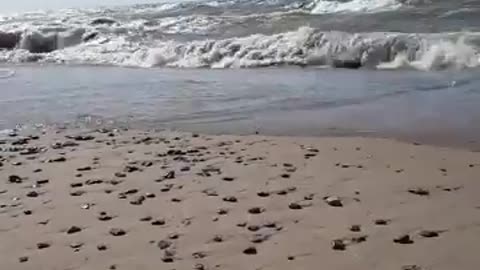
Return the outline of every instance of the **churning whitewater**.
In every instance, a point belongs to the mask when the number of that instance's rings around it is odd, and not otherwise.
[[[296,65],[301,66],[328,66],[342,68],[362,68],[394,69],[405,68],[423,70],[456,69],[474,68],[480,65],[480,1],[474,0],[449,1],[445,0],[306,0],[297,1],[276,0],[222,0],[218,1],[201,1],[175,4],[169,3],[93,9],[73,9],[57,11],[40,11],[17,14],[0,14],[0,63],[41,63],[127,66],[132,67],[213,68],[241,68]]]

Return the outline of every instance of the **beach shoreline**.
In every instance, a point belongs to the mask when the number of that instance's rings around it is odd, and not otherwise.
[[[437,270],[474,269],[480,262],[476,252],[479,247],[480,201],[478,197],[480,169],[480,153],[464,149],[414,144],[388,139],[353,137],[281,137],[257,135],[209,135],[170,131],[149,131],[130,129],[61,129],[47,128],[44,132],[11,134],[0,139],[0,216],[2,220],[0,227],[0,260],[7,269],[153,269],[163,267],[172,269],[309,269],[319,266],[337,269],[433,269]]]

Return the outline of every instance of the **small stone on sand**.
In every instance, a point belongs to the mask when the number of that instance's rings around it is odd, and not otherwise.
[[[254,247],[250,247],[246,248],[243,252],[244,254],[249,255],[256,255],[257,253],[257,249]]]
[[[122,236],[126,235],[126,231],[122,229],[118,228],[113,228],[111,229],[110,229],[109,233],[113,236]]]

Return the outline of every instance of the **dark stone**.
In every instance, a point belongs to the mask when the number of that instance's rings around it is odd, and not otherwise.
[[[129,195],[135,194],[138,193],[138,189],[130,189],[126,191],[125,190],[124,194]]]
[[[50,247],[51,246],[50,243],[44,242],[38,242],[40,243],[36,243],[38,244],[36,245],[38,249],[45,249]]]
[[[238,201],[236,197],[232,196],[226,196],[228,197],[224,197],[223,200],[223,201],[227,202],[236,203]]]
[[[91,135],[76,135],[74,136],[65,136],[69,139],[72,139],[76,141],[89,141],[95,139],[95,137]]]
[[[398,237],[393,240],[395,243],[402,244],[412,244],[413,242],[413,241],[407,233],[406,235],[402,235]]]
[[[285,178],[290,178],[290,175],[288,174],[282,174],[281,177],[287,179]]]
[[[260,214],[264,212],[265,210],[264,208],[258,207],[253,207],[251,208],[247,211],[251,214]]]
[[[360,232],[361,230],[361,226],[359,225],[353,225],[350,227],[350,231],[355,232]]]
[[[290,203],[289,205],[289,209],[295,210],[299,210],[303,208],[300,204],[293,202],[295,203]]]
[[[104,251],[108,249],[108,247],[104,244],[98,244],[97,246],[97,250],[102,251]]]
[[[122,229],[118,228],[113,228],[111,229],[110,229],[109,233],[113,236],[122,236],[126,235],[126,231]]]
[[[78,190],[70,192],[70,195],[76,197],[81,196],[86,193],[85,191],[81,190]]]
[[[75,226],[71,226],[66,232],[68,233],[66,234],[72,234],[77,233],[82,231],[83,230],[79,227]]]
[[[220,208],[217,212],[217,214],[221,215],[225,215],[228,214],[228,209],[222,208],[221,210]]]
[[[223,237],[219,235],[217,235],[211,240],[214,242],[223,242]]]
[[[343,240],[339,239],[335,240],[333,240],[332,243],[332,249],[335,250],[342,250],[342,251],[346,249],[346,245]]]
[[[31,191],[26,194],[27,197],[30,197],[35,198],[33,197],[38,197],[39,194],[35,191]]]
[[[89,171],[93,169],[89,166],[85,166],[87,167],[83,167],[77,168],[77,171]]]
[[[174,179],[175,177],[175,171],[169,171],[164,177],[164,179]]]
[[[265,192],[261,191],[263,192],[259,192],[258,191],[257,196],[262,197],[266,197],[270,196],[270,193],[269,192]]]
[[[438,235],[440,234],[436,231],[427,230],[423,230],[418,234],[421,236],[425,238],[432,238],[440,236]]]
[[[342,207],[343,205],[341,199],[335,196],[332,196],[324,198],[325,202],[329,205],[333,207]]]
[[[256,225],[249,225],[247,228],[249,231],[256,232],[256,231],[260,230],[260,226]]]
[[[124,172],[130,173],[138,171],[140,171],[140,169],[138,167],[130,165],[128,165],[124,168]]]
[[[36,181],[37,185],[44,185],[49,183],[49,180],[48,179],[44,179],[42,180],[38,180]]]
[[[235,178],[233,177],[223,177],[222,180],[227,182],[231,182],[235,180]]]
[[[250,241],[253,243],[257,243],[256,244],[264,242],[268,240],[269,239],[269,235],[263,234],[255,234],[251,239]]]
[[[141,195],[142,196],[138,196],[131,201],[130,200],[130,204],[135,205],[142,205],[145,200],[146,200],[145,196]]]
[[[150,216],[146,216],[139,219],[141,222],[148,222],[152,220],[153,218]]]
[[[244,254],[249,255],[256,255],[257,253],[257,249],[254,247],[250,247],[246,248],[243,252]]]
[[[93,185],[102,184],[103,182],[103,180],[99,179],[90,179],[86,181],[85,184],[88,185]]]
[[[374,221],[375,225],[380,225],[384,226],[389,224],[390,222],[390,220],[384,219],[378,219]]]
[[[126,177],[126,174],[122,172],[118,172],[114,173],[114,176],[119,178],[123,178]]]
[[[25,210],[22,212],[26,215],[31,215],[33,212],[30,210]]]
[[[19,184],[22,183],[22,178],[17,175],[10,175],[8,179],[8,182],[11,183]]]
[[[66,160],[66,158],[62,156],[62,157],[53,158],[48,160],[49,163],[56,163],[65,162]]]
[[[29,257],[25,256],[21,256],[23,257],[19,257],[19,259],[18,259],[20,263],[24,263],[28,261],[29,259]]]
[[[166,221],[163,219],[158,219],[153,221],[152,220],[151,225],[158,226],[162,226],[166,224]]]
[[[421,196],[427,196],[431,193],[427,190],[422,188],[415,188],[413,189],[409,189],[408,191],[409,193]]]
[[[83,185],[83,183],[79,182],[75,183],[71,183],[70,185],[72,188],[76,188],[84,186]]]

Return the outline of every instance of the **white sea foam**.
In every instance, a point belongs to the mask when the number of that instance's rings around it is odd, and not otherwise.
[[[423,48],[414,59],[403,53],[398,54],[391,62],[378,64],[378,69],[388,69],[411,68],[422,70],[460,69],[480,67],[480,51],[474,46],[465,42],[465,37],[460,37],[457,41],[443,40],[437,41],[433,43],[424,41]]]
[[[314,4],[311,12],[314,14],[339,13],[350,12],[369,12],[390,10],[394,10],[399,8],[403,5],[401,3],[395,0],[359,0],[341,1],[321,0],[317,0]]]

